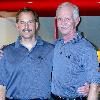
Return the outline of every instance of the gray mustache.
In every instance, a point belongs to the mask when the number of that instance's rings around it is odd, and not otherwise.
[[[23,29],[22,32],[31,32],[33,30],[29,29]]]

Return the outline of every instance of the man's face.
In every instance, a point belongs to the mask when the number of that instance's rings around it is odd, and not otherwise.
[[[38,27],[38,23],[36,22],[35,21],[34,14],[33,16],[32,12],[24,12],[20,13],[20,14],[18,18],[19,18],[18,24],[17,22],[16,26],[19,32],[19,34],[20,36],[26,39],[31,38],[34,36],[36,31]]]
[[[76,22],[73,17],[73,12],[71,7],[64,7],[60,9],[57,14],[57,25],[59,30],[62,34],[63,35],[69,34],[70,32],[74,32],[76,30],[76,26],[77,26]]]

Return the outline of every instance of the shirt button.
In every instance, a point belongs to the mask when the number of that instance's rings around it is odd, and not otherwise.
[[[70,58],[70,56],[67,57]]]
[[[27,57],[28,56],[31,54],[27,53]]]
[[[83,67],[83,65],[80,66]]]
[[[59,53],[62,54],[62,52]]]
[[[70,59],[70,56],[72,55],[68,55],[68,56],[65,57],[69,59]]]
[[[41,56],[38,56],[38,59],[44,60],[43,59]]]

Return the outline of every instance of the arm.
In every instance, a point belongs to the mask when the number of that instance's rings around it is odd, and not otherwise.
[[[100,86],[99,84],[98,91],[99,93],[100,91]]]
[[[0,100],[5,100],[6,87],[2,85],[0,85]]]
[[[90,86],[90,90],[88,95],[88,99],[86,100],[98,100],[98,87],[99,85],[95,83],[96,84],[92,83]]]
[[[2,50],[4,46],[1,46],[0,49],[0,100],[6,100],[6,86],[2,85],[5,84],[5,76],[6,74],[4,68],[5,64],[5,60],[2,60],[2,59],[4,56],[4,51]]]
[[[95,49],[90,48],[87,53],[85,63],[86,61],[86,65],[87,69],[86,67],[87,75],[87,80],[90,84],[90,88],[88,96],[88,99],[86,100],[98,100],[98,88],[99,90],[98,86],[100,85],[98,85],[100,82],[100,73],[98,72],[99,62],[98,64],[97,54]]]

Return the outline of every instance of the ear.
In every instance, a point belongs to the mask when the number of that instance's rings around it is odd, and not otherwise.
[[[39,27],[39,23],[37,22],[36,22],[36,29],[37,31]]]
[[[75,20],[75,26],[77,26],[78,25],[80,21],[80,17],[77,17]]]

